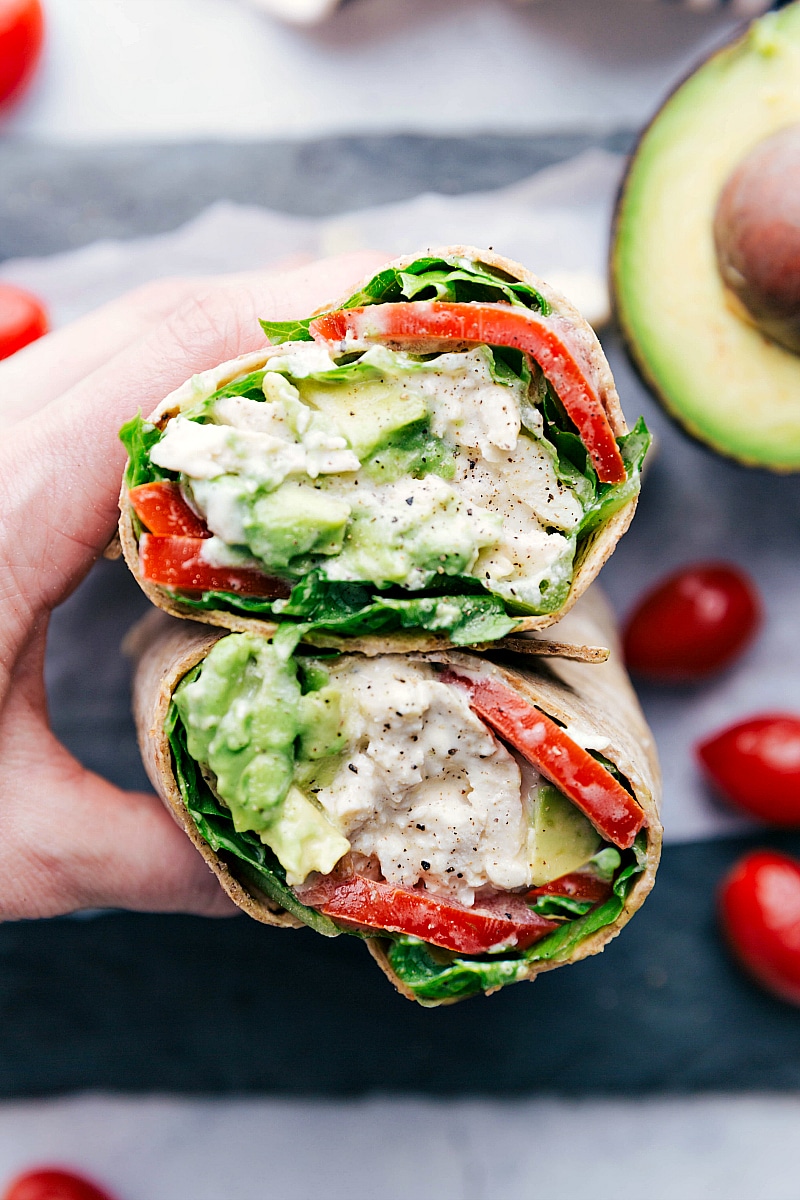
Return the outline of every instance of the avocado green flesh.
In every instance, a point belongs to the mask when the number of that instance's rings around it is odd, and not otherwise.
[[[602,839],[588,819],[557,789],[549,785],[541,785],[535,800],[529,838],[532,886],[538,887],[582,867],[595,855],[602,845]]]
[[[339,754],[344,746],[341,697],[335,689],[324,686],[303,696],[291,650],[295,647],[242,634],[222,639],[211,648],[198,675],[180,683],[173,698],[186,732],[189,755],[214,773],[216,790],[230,811],[236,832],[255,831],[275,853],[287,872],[288,883],[302,882],[312,870],[327,874],[349,849],[349,842],[331,825],[324,813],[294,784],[296,758],[307,764]]]
[[[400,393],[392,381],[384,382],[362,383],[357,386],[327,385],[298,381],[300,393],[304,401],[333,419],[357,457],[362,461],[383,445],[394,434],[427,419],[427,410],[422,397]]]
[[[768,339],[743,319],[727,297],[718,269],[713,238],[713,219],[720,193],[732,170],[756,144],[779,129],[800,121],[800,5],[794,4],[753,24],[746,35],[708,60],[668,100],[642,138],[625,183],[618,213],[612,265],[617,313],[639,368],[667,407],[695,436],[745,463],[783,470],[800,470],[800,359]]]
[[[287,569],[294,558],[307,554],[337,554],[341,552],[349,513],[347,506],[313,487],[301,485],[290,487],[280,487],[275,491],[259,495],[245,510],[247,514],[243,521],[248,546],[252,553],[275,569]]]

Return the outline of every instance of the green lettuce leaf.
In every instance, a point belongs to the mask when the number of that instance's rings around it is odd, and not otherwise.
[[[544,297],[530,285],[513,280],[487,266],[474,264],[469,260],[453,256],[446,258],[422,258],[400,270],[394,267],[385,269],[372,278],[362,289],[349,298],[342,307],[355,308],[377,303],[389,303],[407,300],[434,300],[463,303],[476,302],[492,303],[505,302],[546,314],[551,310]]]
[[[570,918],[583,915],[593,907],[593,900],[580,900],[564,896],[546,895],[537,898],[535,903],[530,906],[535,913],[545,917]]]
[[[605,522],[639,492],[641,484],[641,470],[644,459],[652,440],[643,418],[641,416],[629,434],[617,439],[626,472],[626,479],[618,484],[598,484],[594,500],[590,503],[584,505],[585,515],[579,527],[578,537],[585,537],[599,525]]]
[[[128,462],[125,470],[124,479],[125,486],[129,489],[145,483],[166,479],[176,479],[176,474],[161,469],[150,461],[150,451],[161,439],[162,433],[156,426],[144,420],[140,411],[136,416],[124,424],[119,431],[119,436],[128,454]]]
[[[611,846],[605,846],[592,857],[586,865],[599,878],[604,882],[611,883],[615,873],[621,865],[623,859],[618,849]],[[633,794],[631,787],[621,774],[614,768],[614,776]]]
[[[235,397],[242,396],[249,397],[263,402],[265,398],[263,390],[263,381],[266,371],[261,369],[224,385],[209,397],[209,404],[222,397],[231,396]],[[190,417],[191,410],[183,415]]]
[[[415,938],[400,935],[385,948],[392,969],[405,986],[411,990],[418,1001],[438,1003],[447,1000],[460,1000],[476,994],[517,982],[525,977],[525,964],[521,959],[486,961],[454,957],[436,949]]]
[[[282,344],[288,341],[312,341],[313,339],[309,331],[311,318],[303,320],[297,320],[282,322],[271,322],[262,320],[258,321],[271,344],[276,345]]]
[[[234,611],[281,619],[301,619],[304,633],[323,631],[345,635],[365,635],[375,633],[389,633],[403,629],[420,629],[448,635],[454,645],[470,645],[503,637],[517,627],[518,619],[507,614],[502,600],[485,592],[478,582],[454,577],[447,580],[451,587],[466,587],[462,594],[427,595],[410,598],[376,595],[370,586],[326,581],[316,572],[311,572],[294,587],[288,600],[270,600],[209,591],[196,596],[180,595],[181,604],[203,610],[224,607]]]

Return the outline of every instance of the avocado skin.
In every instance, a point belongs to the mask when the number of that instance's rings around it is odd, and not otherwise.
[[[652,392],[669,418],[703,447],[746,466],[764,468],[777,473],[800,472],[800,357],[783,349],[753,327],[734,302],[724,298],[725,289],[717,267],[713,233],[713,217],[718,196],[728,176],[754,146],[788,124],[800,121],[800,0],[743,27],[730,40],[704,59],[676,85],[642,132],[632,152],[618,194],[612,226],[609,270],[613,313],[631,363],[645,386]],[[631,240],[642,237],[636,225],[645,219],[635,212],[636,192],[643,191],[642,174],[645,156],[658,164],[657,141],[664,141],[664,126],[680,123],[679,104],[686,108],[689,95],[701,120],[705,111],[698,91],[702,85],[713,92],[715,82],[735,73],[743,63],[776,60],[776,75],[780,82],[781,44],[799,66],[781,100],[790,113],[772,124],[764,123],[756,140],[743,140],[734,159],[719,180],[707,224],[708,257],[714,269],[689,258],[685,264],[691,279],[692,269],[719,288],[719,302],[691,310],[692,336],[699,346],[713,337],[712,321],[717,317],[737,324],[735,336],[741,340],[742,357],[733,354],[724,371],[703,373],[706,404],[698,406],[698,387],[690,398],[694,405],[686,404],[686,392],[664,377],[665,372],[654,361],[653,348],[659,336],[642,336],[641,306],[632,295]],[[726,394],[743,362],[759,372],[762,387],[753,410],[760,416],[769,408],[773,369],[777,363],[785,393],[787,379],[797,401],[766,436],[759,419],[725,428],[725,419],[736,418],[736,407],[718,406],[716,428],[713,421],[716,397]],[[668,310],[654,303],[648,312],[651,326]],[[692,134],[692,120],[679,130],[682,135]],[[743,111],[753,97],[745,95],[742,99]],[[690,165],[702,171],[702,159]],[[689,187],[689,174],[680,181]]]

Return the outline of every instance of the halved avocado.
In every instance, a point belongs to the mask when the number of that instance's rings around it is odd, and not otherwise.
[[[753,23],[746,32],[703,63],[668,99],[641,138],[630,165],[618,203],[612,253],[612,279],[617,317],[636,365],[669,412],[694,436],[740,462],[781,471],[800,471],[800,357],[776,343],[754,326],[723,284],[715,252],[714,219],[720,196],[732,172],[759,143],[782,129],[800,123],[800,1]]]

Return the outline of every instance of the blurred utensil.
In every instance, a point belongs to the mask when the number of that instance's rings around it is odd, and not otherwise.
[[[320,21],[331,14],[343,0],[249,0],[250,3],[268,13],[288,22],[299,25],[310,25]],[[771,0],[661,0],[661,2],[675,4],[690,10],[705,12],[726,8],[731,14],[749,17],[759,15],[771,7]],[[538,0],[517,0],[518,3],[532,3]],[[780,7],[780,3],[773,6]]]

